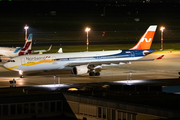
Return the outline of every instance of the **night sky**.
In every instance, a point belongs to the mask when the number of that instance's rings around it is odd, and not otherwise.
[[[27,2],[23,1],[23,2],[12,1],[10,2],[6,1],[6,2],[0,1],[0,27],[0,33],[6,32],[12,33],[13,32],[17,32],[22,33],[16,37],[22,38],[23,32],[23,26],[27,23],[30,27],[29,32],[34,34],[36,38],[40,41],[40,37],[43,39],[56,39],[60,40],[71,39],[82,40],[85,36],[84,32],[84,28],[88,26],[92,28],[91,35],[90,37],[92,37],[91,42],[96,41],[102,38],[94,37],[92,31],[96,31],[95,35],[100,33],[100,34],[104,31],[128,31],[135,37],[129,37],[128,33],[120,35],[121,37],[116,38],[116,35],[109,36],[115,38],[111,38],[116,41],[120,39],[127,39],[131,41],[138,39],[147,28],[150,24],[156,24],[159,26],[166,26],[166,33],[165,37],[167,42],[180,42],[176,40],[180,39],[179,31],[180,33],[180,2],[177,0],[168,1],[164,0],[163,2],[152,0],[149,2],[137,0],[138,2],[135,1],[131,2],[125,2],[116,0],[88,1],[82,1],[80,0],[76,1],[70,0],[72,1],[29,1]],[[67,35],[59,33],[64,38],[52,38],[56,35],[49,35],[44,38],[38,34],[41,32],[42,33],[50,32],[55,33],[66,31],[70,32],[75,31],[82,31],[84,36],[80,35],[82,34],[76,35]],[[4,38],[11,39],[14,34],[7,36],[0,34],[0,37]],[[157,30],[157,35],[155,36],[154,41],[160,38]],[[135,22],[135,18],[140,18],[140,22]],[[131,33],[135,30],[139,30],[138,33]],[[71,36],[74,36],[74,38],[67,38]],[[132,42],[136,43],[137,41]],[[109,40],[109,38],[106,39]]]

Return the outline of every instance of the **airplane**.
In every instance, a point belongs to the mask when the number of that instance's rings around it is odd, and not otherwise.
[[[31,46],[32,48],[32,39],[33,35],[31,33],[28,37],[27,41],[25,43],[23,48],[19,47],[13,48],[15,47],[0,47],[0,56],[11,58],[14,57],[24,55],[33,53],[38,52],[40,53],[49,51],[51,48],[52,46],[52,44],[48,50],[40,50],[32,51]],[[0,62],[2,61],[0,58]]]
[[[50,45],[49,49],[45,50],[34,50],[31,52],[36,53],[38,52],[39,54],[43,54],[43,52],[46,52],[51,50],[52,45]]]
[[[79,75],[89,73],[89,76],[99,76],[102,69],[102,64],[115,65],[119,65],[129,63],[132,61],[137,61],[141,58],[145,56],[149,53],[151,53],[155,51],[150,49],[152,42],[157,26],[158,25],[151,25],[144,34],[139,41],[135,46],[127,50],[118,50],[102,51],[82,52],[62,53],[39,54],[24,55],[10,59],[7,63],[4,64],[4,68],[5,67],[11,70],[18,71],[19,71],[20,77],[24,77],[23,74],[24,71],[33,71],[42,70],[46,71],[50,70],[67,69],[71,68],[72,70],[72,74]],[[156,59],[160,59],[164,56],[161,56]]]

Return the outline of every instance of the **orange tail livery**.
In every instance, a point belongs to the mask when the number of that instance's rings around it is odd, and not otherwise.
[[[153,39],[157,26],[158,25],[151,25],[144,34],[136,45],[129,50],[137,50],[150,49]]]

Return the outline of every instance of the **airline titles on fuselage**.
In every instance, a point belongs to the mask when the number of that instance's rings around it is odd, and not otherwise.
[[[29,61],[35,61],[46,60],[46,56],[42,56],[44,57],[26,57],[26,60]]]

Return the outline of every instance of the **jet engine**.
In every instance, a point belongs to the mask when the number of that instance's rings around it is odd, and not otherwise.
[[[87,65],[83,65],[79,66],[75,66],[72,71],[73,74],[79,75],[88,73],[88,70]]]

